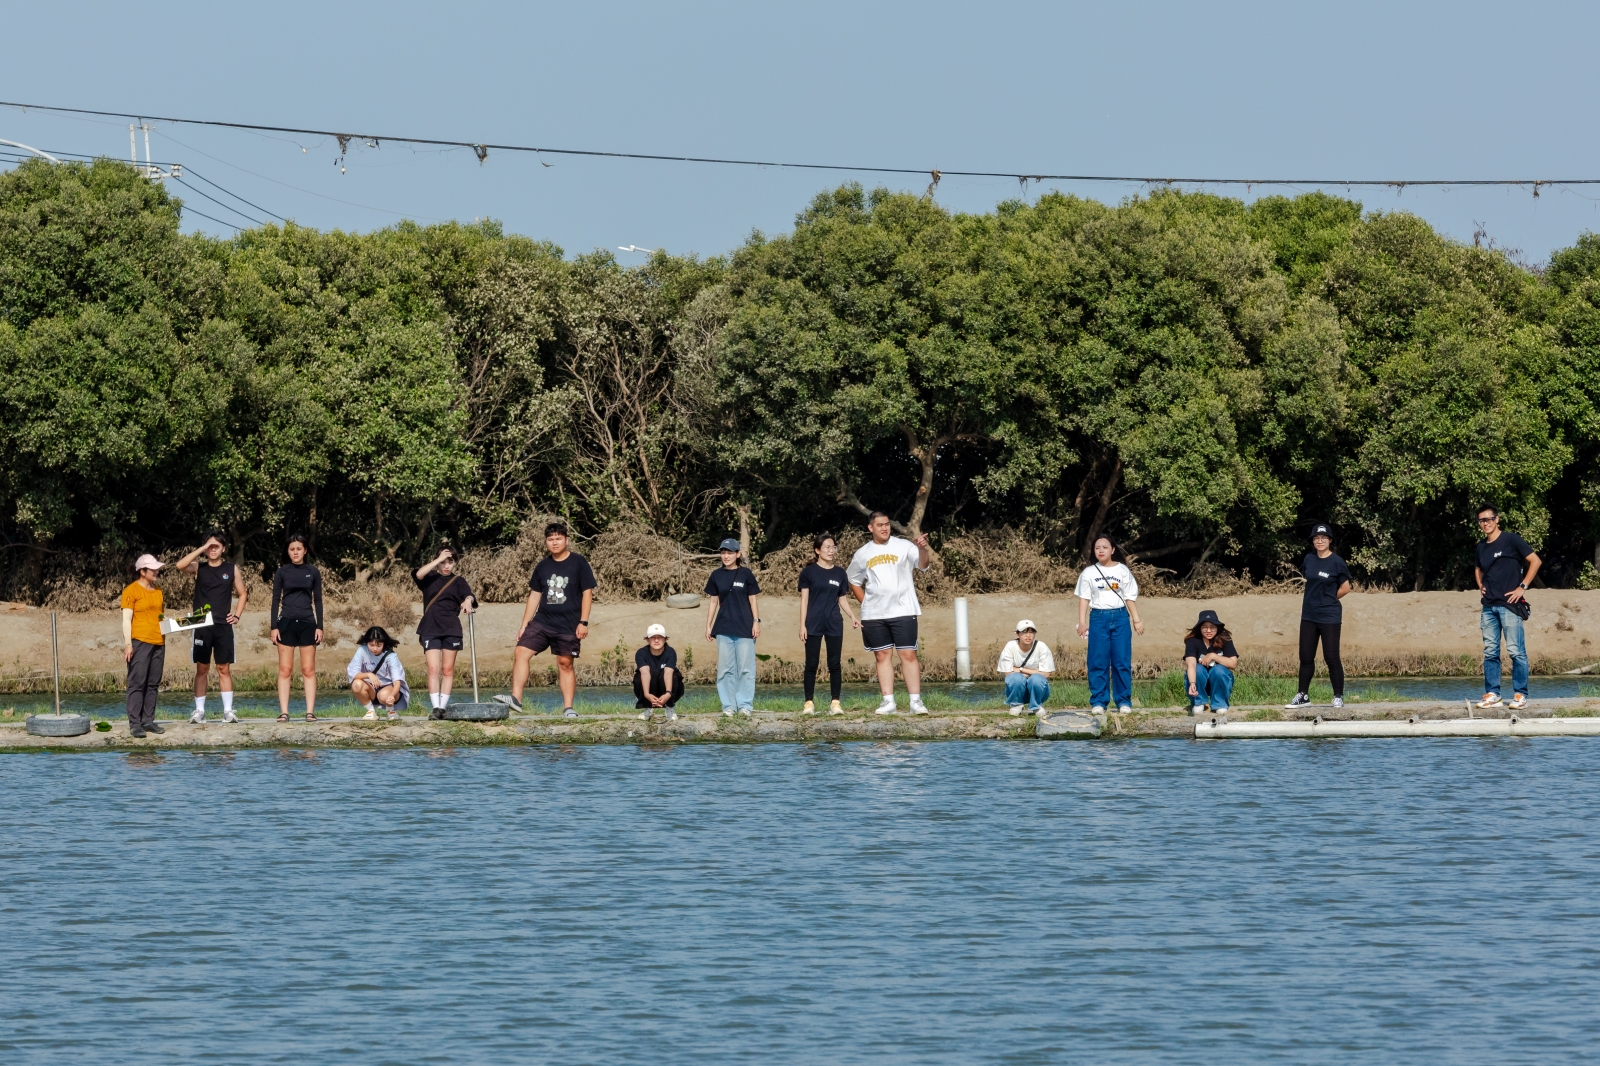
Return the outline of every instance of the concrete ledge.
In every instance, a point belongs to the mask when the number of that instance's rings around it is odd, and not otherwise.
[[[1350,737],[1451,737],[1474,736],[1600,736],[1600,717],[1469,719],[1463,717],[1453,719],[1363,720],[1255,722],[1217,722],[1202,720],[1195,725],[1195,739]]]

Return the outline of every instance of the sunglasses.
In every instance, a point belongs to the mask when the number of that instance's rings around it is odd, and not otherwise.
[[[1492,524],[1498,521],[1498,517],[1493,517],[1489,518],[1480,518],[1477,520],[1479,525],[1487,525]]]

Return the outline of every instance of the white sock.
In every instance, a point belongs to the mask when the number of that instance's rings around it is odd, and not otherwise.
[[[440,709],[447,708],[451,694],[447,692],[443,692],[439,694],[439,701],[438,705]]]
[[[440,692],[430,692],[430,706],[434,709],[441,709],[444,705]]]
[[[233,709],[233,701],[234,693],[230,690],[221,691],[221,697],[224,714],[231,713]]]
[[[369,712],[374,710],[374,704],[370,702],[363,704],[363,709]]]
[[[197,696],[195,699],[195,711],[203,715],[205,711],[206,697],[202,696]]]

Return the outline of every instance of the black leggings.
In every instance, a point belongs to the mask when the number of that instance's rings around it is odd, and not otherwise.
[[[1298,692],[1309,693],[1309,685],[1314,673],[1314,662],[1319,636],[1322,643],[1323,656],[1327,665],[1334,696],[1342,698],[1344,690],[1344,672],[1340,655],[1340,623],[1319,623],[1302,619],[1299,642],[1299,673]]]
[[[826,641],[827,649],[827,661],[832,700],[839,700],[841,695],[842,669],[841,662],[842,634],[834,635],[812,634],[807,637],[804,673],[804,697],[806,701],[814,701],[821,645]]]

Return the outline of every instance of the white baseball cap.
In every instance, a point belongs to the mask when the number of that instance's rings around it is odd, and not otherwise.
[[[1037,627],[1031,619],[1024,618],[1017,623],[1015,632],[1020,633],[1026,630],[1032,630],[1037,631]]]
[[[667,634],[665,627],[657,622],[648,626],[645,635],[646,640],[658,636],[665,638]]]
[[[157,570],[163,568],[165,564],[149,553],[145,553],[140,556],[135,564],[135,571],[141,571],[146,569]]]

